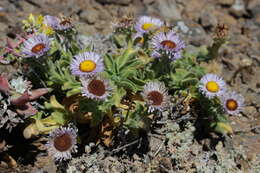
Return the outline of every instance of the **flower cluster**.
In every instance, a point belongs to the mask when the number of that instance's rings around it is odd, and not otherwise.
[[[11,46],[10,54],[19,58],[21,63],[28,65],[21,70],[25,72],[24,76],[31,81],[30,86],[43,86],[37,90],[24,89],[24,85],[12,87],[21,92],[15,94],[6,77],[0,76],[0,90],[4,96],[11,96],[10,101],[15,112],[5,111],[5,119],[0,122],[0,128],[6,125],[9,117],[14,119],[7,124],[11,126],[22,121],[12,118],[19,114],[25,113],[20,110],[26,106],[30,110],[29,114],[34,120],[24,131],[26,138],[43,133],[50,132],[46,147],[47,151],[55,160],[60,161],[71,159],[73,153],[77,152],[77,130],[77,124],[86,124],[90,128],[97,127],[98,133],[88,135],[96,135],[90,139],[97,139],[96,143],[102,142],[105,146],[110,146],[114,133],[123,129],[130,131],[137,135],[136,130],[143,129],[147,130],[151,125],[152,120],[169,117],[157,115],[164,115],[179,102],[178,98],[181,97],[190,104],[183,106],[189,107],[188,111],[194,108],[190,105],[194,101],[206,100],[212,106],[223,107],[228,114],[237,114],[243,109],[244,98],[234,92],[229,92],[223,79],[213,74],[205,74],[205,70],[199,65],[198,57],[184,52],[185,44],[180,35],[159,18],[143,16],[135,20],[131,17],[124,17],[114,25],[115,32],[105,41],[97,45],[83,44],[84,38],[80,38],[75,31],[71,18],[50,16],[50,15],[35,17],[31,14],[29,19],[23,22],[27,36],[15,46]],[[53,90],[45,99],[44,106],[39,103],[29,103],[48,92],[50,87]],[[104,44],[110,44],[107,49],[101,50]],[[14,80],[11,84],[21,83],[20,80]],[[6,108],[6,103],[0,107]],[[73,129],[69,124],[74,124]],[[217,118],[213,118],[217,124]],[[6,55],[0,59],[5,59]]]
[[[146,36],[149,32],[153,32],[150,44],[153,50],[151,56],[155,58],[165,57],[165,56],[172,60],[175,60],[181,58],[181,52],[184,47],[185,49],[185,44],[175,32],[171,30],[165,29],[163,29],[168,27],[163,25],[165,24],[159,19],[146,16],[144,16],[139,18],[135,25],[135,29],[137,33],[135,34],[134,39],[139,39],[142,44],[145,34]]]
[[[240,95],[233,91],[231,92],[227,90],[227,87],[223,79],[220,77],[214,74],[207,74],[201,78],[200,83],[199,90],[208,98],[219,97],[221,101],[221,103],[226,112],[233,115],[237,114],[242,111],[242,109],[244,105],[244,98]]]

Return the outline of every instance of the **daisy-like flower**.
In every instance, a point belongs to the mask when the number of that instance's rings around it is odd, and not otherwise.
[[[88,78],[82,78],[81,80],[82,86],[83,84],[82,91],[82,95],[92,99],[100,100],[104,100],[111,94],[112,90],[112,89],[109,84],[109,81],[104,79],[99,76],[94,76],[96,77]]]
[[[207,74],[203,76],[200,81],[199,89],[206,97],[211,98],[215,97],[216,96],[220,96],[224,93],[226,89],[226,85],[223,79],[220,77],[214,74]]]
[[[233,115],[235,115],[242,111],[242,110],[244,106],[244,97],[240,95],[233,91],[234,92],[229,92],[222,95],[221,96],[220,98],[222,105],[227,113]]]
[[[50,48],[51,42],[49,38],[46,35],[42,34],[38,34],[40,35],[35,35],[31,37],[24,42],[22,52],[25,56],[26,57],[39,57],[45,54]]]
[[[167,92],[168,92],[164,84],[160,82],[148,82],[144,87],[142,94],[146,103],[147,104],[149,108],[148,107],[148,112],[151,112],[155,110],[159,110],[161,111],[168,106],[168,104],[170,100],[170,98]]]
[[[76,55],[71,64],[70,67],[72,74],[78,76],[90,76],[94,75],[99,72],[102,72],[104,69],[103,59],[101,58],[99,54],[92,52],[85,52],[78,55]]]
[[[181,58],[181,50],[186,47],[184,43],[175,32],[171,31],[170,31],[166,33],[165,32],[161,32],[157,34],[153,37],[151,41],[152,47],[155,50],[152,52],[152,56],[156,58],[163,56],[161,55],[165,55],[169,56],[170,59],[175,60]]]
[[[48,27],[49,26],[55,30],[60,30],[60,31],[64,30],[68,30],[72,28],[72,24],[70,18],[63,17],[59,18],[54,16],[47,15],[45,16],[44,17],[44,25],[45,23]]]
[[[163,21],[159,20],[161,19],[154,18],[147,16],[143,16],[139,18],[135,25],[135,30],[138,32],[142,33],[146,33],[152,30],[154,30],[161,27],[163,25]]]
[[[49,134],[49,138],[47,143],[46,146],[48,153],[54,157],[54,159],[58,161],[67,160],[71,158],[71,153],[76,153],[77,151],[77,139],[76,141],[77,135],[77,131],[74,129],[70,127],[61,127],[59,128],[54,130]]]

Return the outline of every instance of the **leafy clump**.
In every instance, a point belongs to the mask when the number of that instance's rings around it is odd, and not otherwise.
[[[3,58],[18,64],[18,74],[24,76],[14,79],[10,82],[13,89],[10,89],[7,78],[1,76],[0,85],[0,90],[4,98],[1,102],[5,115],[1,112],[1,117],[5,117],[1,122],[1,129],[9,121],[7,128],[13,124],[22,123],[24,119],[32,121],[24,130],[24,136],[28,138],[51,132],[52,139],[48,143],[50,153],[60,160],[65,160],[71,158],[70,148],[74,147],[76,128],[81,132],[82,125],[94,134],[86,132],[78,136],[78,141],[101,143],[108,147],[115,145],[118,140],[122,139],[118,133],[123,131],[126,136],[134,139],[139,138],[141,133],[149,131],[159,119],[173,119],[172,114],[180,102],[194,118],[197,122],[202,120],[202,125],[208,132],[213,131],[223,134],[232,134],[227,114],[236,114],[240,112],[243,106],[243,99],[235,93],[227,94],[227,87],[221,77],[211,74],[207,74],[205,69],[200,65],[201,61],[206,61],[216,58],[219,47],[227,41],[226,37],[218,33],[213,45],[208,48],[198,48],[197,54],[190,53],[185,48],[185,43],[172,28],[159,19],[146,16],[136,19],[129,17],[124,17],[113,24],[115,31],[104,41],[103,46],[97,45],[103,43],[94,37],[92,42],[78,34],[70,18],[62,16],[58,17],[52,16],[38,16],[30,15],[28,19],[23,21],[25,36],[20,38],[20,42],[9,51],[4,54]],[[21,107],[26,105],[35,111],[20,119],[16,115]],[[34,109],[30,102],[50,91],[44,98],[32,104],[37,105]],[[63,145],[62,140],[66,140],[68,145]],[[181,140],[182,136],[177,136],[175,140]],[[32,86],[40,89],[32,90]]]

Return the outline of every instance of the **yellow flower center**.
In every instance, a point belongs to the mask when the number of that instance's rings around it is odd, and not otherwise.
[[[219,91],[219,85],[214,81],[209,81],[211,82],[207,82],[206,87],[208,91],[215,93]]]
[[[150,30],[150,29],[154,28],[154,24],[152,23],[145,23],[144,25],[143,23],[142,29],[146,30]]]
[[[237,109],[238,106],[237,101],[233,100],[234,99],[230,99],[226,101],[226,106],[229,110],[233,111]]]
[[[96,67],[96,63],[90,60],[86,60],[82,62],[81,62],[79,66],[79,69],[83,72],[90,72],[94,71]]]

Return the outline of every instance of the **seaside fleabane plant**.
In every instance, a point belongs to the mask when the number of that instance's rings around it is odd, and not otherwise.
[[[112,91],[112,87],[110,85],[108,80],[101,78],[103,77],[97,76],[93,76],[95,77],[85,78],[81,78],[81,82],[83,86],[81,90],[83,96],[85,96],[92,99],[99,100],[106,100],[108,96],[110,96]]]
[[[142,94],[146,103],[149,108],[148,107],[148,112],[151,112],[155,110],[163,111],[168,106],[170,101],[170,97],[168,94],[168,92],[164,84],[160,82],[148,82],[144,87]]]
[[[77,130],[71,127],[60,127],[50,132],[48,140],[46,146],[46,148],[50,156],[51,155],[55,160],[59,161],[62,161],[71,159],[72,155],[70,154],[78,152],[77,151]]]
[[[199,89],[206,97],[211,98],[216,97],[214,96],[219,96],[223,94],[225,94],[224,93],[226,89],[226,85],[223,79],[220,77],[214,74],[207,74],[203,76],[200,81]]]
[[[91,128],[99,126],[105,118],[109,117],[112,128],[119,128],[124,127],[130,130],[143,128],[149,131],[150,123],[147,119],[154,120],[147,115],[155,115],[169,109],[179,99],[170,99],[179,96],[188,102],[193,102],[199,102],[203,99],[207,102],[209,110],[204,111],[207,113],[206,119],[219,125],[223,110],[217,109],[221,104],[217,97],[224,93],[223,91],[226,87],[222,79],[212,74],[205,75],[204,69],[200,67],[197,61],[199,55],[190,53],[189,50],[184,50],[185,45],[183,40],[169,27],[161,20],[156,18],[145,16],[139,17],[136,21],[131,18],[125,18],[119,21],[115,27],[117,31],[111,34],[111,39],[106,40],[104,43],[111,44],[107,50],[103,50],[101,55],[100,50],[94,49],[100,45],[84,45],[78,38],[77,32],[69,32],[75,29],[72,25],[70,18],[61,18],[47,15],[46,17],[30,18],[27,32],[37,36],[46,32],[41,27],[45,27],[51,28],[54,33],[50,36],[52,44],[49,44],[50,50],[45,51],[44,46],[35,44],[27,49],[31,52],[36,52],[38,56],[47,56],[42,62],[32,62],[29,67],[35,70],[36,75],[27,75],[35,80],[32,80],[39,85],[46,85],[54,90],[51,95],[46,98],[44,114],[37,117],[37,123],[42,125],[45,133],[48,129],[52,129],[58,126],[65,126],[70,123],[79,123],[78,119],[83,120],[87,115],[88,120],[79,122],[89,123]],[[113,122],[114,115],[120,115],[120,119],[117,123]],[[189,109],[194,109],[191,105]],[[205,56],[209,53],[206,51]],[[39,130],[41,134],[43,130]]]
[[[140,33],[149,33],[147,32],[155,30],[159,28],[163,25],[163,21],[159,20],[161,19],[151,17],[149,16],[143,16],[138,18],[136,23],[135,26],[135,30]]]
[[[152,56],[156,58],[158,58],[164,56],[169,57],[169,59],[174,60],[181,58],[181,50],[186,47],[184,43],[175,32],[171,31],[168,32],[160,32],[156,34],[152,37],[151,44],[153,49]]]
[[[220,99],[223,107],[225,111],[229,114],[234,115],[236,115],[242,111],[244,106],[244,100],[243,96],[240,95],[233,91],[231,92],[227,92],[221,95]]]
[[[37,58],[44,55],[50,50],[51,42],[49,38],[44,34],[37,34],[35,35],[34,35],[29,38],[23,43],[23,47],[22,52],[23,53],[25,57],[35,57]]]
[[[70,18],[62,16],[59,18],[55,16],[46,15],[45,17],[44,15],[44,24],[45,24],[50,27],[54,29],[54,30],[63,31],[64,31],[72,29],[73,26]]]
[[[85,53],[81,53],[75,56],[71,63],[70,68],[73,75],[84,77],[82,76],[92,76],[100,72],[104,71],[104,67],[103,60],[99,54],[92,52],[83,52]]]

